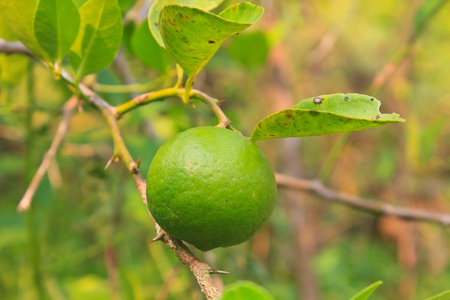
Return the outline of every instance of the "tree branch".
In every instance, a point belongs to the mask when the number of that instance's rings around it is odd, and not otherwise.
[[[390,204],[372,200],[336,191],[329,188],[324,185],[319,181],[313,180],[306,180],[300,179],[276,173],[276,178],[278,186],[292,189],[312,191],[332,202],[343,204],[353,208],[367,212],[371,214],[393,216],[402,219],[434,223],[446,226],[450,226],[450,214],[437,213],[424,210],[394,206]]]
[[[27,48],[20,42],[14,42],[6,41],[0,38],[0,53],[11,54],[25,54],[29,56],[33,56],[32,52]]]
[[[72,114],[76,107],[77,107],[78,99],[76,96],[72,96],[65,104],[63,108],[63,118],[59,125],[56,133],[51,145],[49,149],[45,155],[39,167],[27,189],[24,195],[20,201],[17,207],[17,211],[21,212],[29,209],[31,205],[33,197],[43,178],[51,162],[54,158],[67,132]]]
[[[115,148],[114,155],[120,158],[130,173],[135,183],[143,201],[147,208],[146,187],[146,182],[139,170],[138,166],[129,152],[120,132],[117,120],[120,116],[116,108],[110,105],[91,90],[80,83],[79,87],[86,100],[90,102],[95,108],[99,109],[101,113],[106,120],[111,132]],[[164,231],[154,220],[149,210],[149,213],[155,223],[157,235],[153,241],[161,240],[170,247],[173,252],[180,260],[184,264],[189,267],[196,279],[202,292],[208,300],[218,299],[221,293],[214,284],[211,275],[216,272],[207,264],[199,260],[180,240],[173,238]],[[70,85],[71,81],[66,76],[68,75],[63,72],[64,82]]]

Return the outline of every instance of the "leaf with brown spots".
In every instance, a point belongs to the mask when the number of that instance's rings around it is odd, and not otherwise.
[[[159,16],[161,11],[165,6],[174,4],[181,5],[198,8],[203,10],[208,11],[216,7],[221,4],[224,0],[157,0],[153,2],[153,3],[149,11],[148,16],[148,22],[150,30],[153,35],[155,39],[161,47],[165,47],[164,43],[159,30]]]
[[[286,109],[265,118],[258,123],[253,132],[251,139],[255,141],[266,139],[313,136],[333,134],[368,129],[394,123],[400,123],[406,121],[397,114],[384,114],[380,113],[379,109],[381,102],[373,97],[359,94],[343,94],[322,95],[301,101],[290,109]]]

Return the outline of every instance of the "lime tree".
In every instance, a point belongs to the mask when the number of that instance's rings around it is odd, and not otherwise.
[[[174,237],[185,241],[204,251],[219,247],[225,247],[241,243],[249,239],[261,229],[269,218],[273,210],[276,197],[276,183],[273,170],[268,160],[254,142],[247,138],[230,130],[216,127],[197,127],[178,134],[159,149],[152,162],[148,173],[147,184],[148,206],[157,223],[168,233]]]

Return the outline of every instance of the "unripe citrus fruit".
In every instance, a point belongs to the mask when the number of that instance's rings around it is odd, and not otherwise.
[[[148,206],[157,223],[172,236],[190,243],[201,250],[205,251],[218,247],[224,247],[239,244],[249,239],[261,229],[272,213],[276,196],[276,183],[274,173],[268,160],[253,141],[230,130],[214,127],[196,127],[178,134],[159,149],[152,162],[148,173],[147,184]]]

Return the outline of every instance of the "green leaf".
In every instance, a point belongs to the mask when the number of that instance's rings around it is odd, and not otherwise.
[[[114,59],[121,42],[122,32],[123,30],[121,16],[121,11],[116,0],[89,0],[81,6],[79,10],[81,18],[80,29],[78,36],[71,48],[69,59],[76,72],[77,79],[88,74],[97,72],[108,66]]]
[[[68,53],[70,48],[77,37],[80,24],[80,17],[77,6],[75,4],[72,0],[39,0],[34,17],[34,33],[38,43],[47,54],[52,61],[61,59]]]
[[[260,286],[252,282],[248,281],[239,281],[235,283],[226,287],[221,300],[246,300],[250,299],[255,300],[272,300],[274,299],[267,290]]]
[[[416,34],[420,34],[423,30],[426,25],[442,7],[446,4],[448,0],[425,0],[417,10],[415,15],[414,18],[413,22],[416,32]]]
[[[183,69],[190,77],[195,76],[208,62],[219,48],[225,39],[240,32],[258,20],[263,12],[263,8],[249,3],[242,3],[231,6],[218,15],[213,14],[199,9],[184,6],[174,5],[166,6],[161,12],[159,21],[161,34],[168,52],[171,56]]]
[[[46,58],[47,54],[42,49],[35,38],[33,30],[33,22],[34,14],[37,4],[36,0],[10,0],[6,1],[0,1],[0,10],[3,14],[4,20],[16,37],[30,50],[37,56],[41,58]]]
[[[426,299],[427,300],[450,300],[450,290],[446,290],[448,291],[445,291],[441,293]]]
[[[356,294],[349,300],[366,300],[383,282],[381,281],[377,281]]]
[[[231,55],[239,62],[244,66],[249,69],[254,69],[258,67],[263,65],[266,61],[270,48],[269,42],[264,32],[256,31],[248,34],[244,34],[234,37],[231,43],[229,50]]]
[[[4,14],[1,14],[0,12],[0,38],[1,38],[8,41],[16,41],[17,39],[16,37],[9,26],[6,22]]]
[[[144,62],[151,67],[155,68],[161,72],[165,72],[171,66],[172,60],[165,49],[161,48],[155,40],[153,36],[150,31],[148,24],[148,20],[144,20],[144,22],[137,27],[134,32],[132,36],[131,41],[132,48],[135,54]]]
[[[252,140],[256,141],[258,140],[291,137],[315,136],[347,132],[367,129],[389,124],[402,122],[406,121],[397,114],[381,114],[379,108],[381,104],[380,101],[370,96],[357,94],[332,94],[330,95],[323,95],[301,101],[293,107],[271,115],[259,122],[255,128],[252,135]]]
[[[166,6],[175,4],[188,6],[198,8],[203,10],[208,11],[216,7],[221,4],[225,0],[155,0],[150,8],[148,15],[148,21],[149,27],[155,39],[161,47],[165,47],[163,40],[160,33],[158,24],[159,20],[159,16],[162,9]]]
[[[74,1],[77,6],[78,7],[80,8],[83,4],[87,2],[89,0],[74,0]]]

